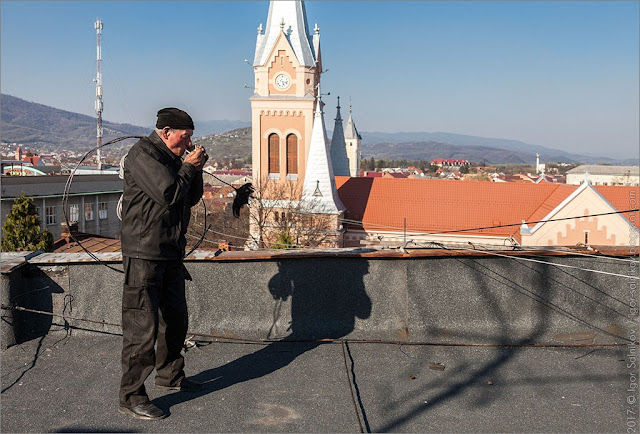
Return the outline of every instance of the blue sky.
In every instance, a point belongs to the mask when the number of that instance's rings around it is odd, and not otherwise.
[[[517,140],[577,153],[590,153],[620,158],[637,158],[639,150],[639,1],[407,1],[307,1],[306,7],[309,26],[319,25],[325,73],[322,80],[326,106],[327,128],[332,128],[337,95],[341,96],[343,118],[352,99],[354,119],[360,131],[438,131]],[[142,125],[153,125],[158,107],[181,106],[197,120],[233,119],[250,121],[250,91],[242,86],[253,84],[253,70],[243,59],[253,60],[257,26],[267,21],[268,1],[4,1],[0,2],[0,86],[3,93],[71,111],[94,115],[96,61],[94,20],[99,16],[104,24],[102,39],[103,60],[104,120]]]

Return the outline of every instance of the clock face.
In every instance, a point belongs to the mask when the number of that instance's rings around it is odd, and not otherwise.
[[[290,80],[288,76],[284,74],[280,74],[275,77],[275,82],[276,86],[280,89],[285,89],[289,86],[290,82]]]

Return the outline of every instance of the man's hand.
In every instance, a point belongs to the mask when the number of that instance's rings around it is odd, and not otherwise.
[[[202,170],[202,169],[208,158],[205,150],[200,146],[196,146],[195,150],[185,156],[184,161],[185,163],[189,163],[196,167],[197,170]]]

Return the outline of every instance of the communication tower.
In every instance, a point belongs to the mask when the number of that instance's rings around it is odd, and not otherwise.
[[[102,92],[101,51],[101,32],[104,25],[98,17],[94,24],[96,30],[97,42],[97,74],[95,79],[93,80],[96,84],[96,95],[95,108],[97,116],[97,134],[96,138],[97,150],[97,166],[98,170],[102,170],[101,148],[103,132],[102,123],[102,115],[103,109]]]

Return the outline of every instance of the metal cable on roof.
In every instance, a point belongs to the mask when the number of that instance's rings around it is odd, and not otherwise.
[[[447,248],[443,245],[440,247],[447,250],[465,250],[480,253],[502,257],[510,259],[520,260],[534,262],[552,266],[570,268],[585,271],[627,278],[629,279],[640,280],[640,277],[609,272],[597,270],[589,269],[581,267],[564,264],[560,264],[548,262],[530,258],[526,258],[519,256],[506,255],[498,253],[492,251],[484,250],[472,249],[459,246],[452,249]],[[435,244],[439,244],[441,243],[433,243]]]
[[[98,147],[94,147],[85,154],[71,171],[66,183],[62,198],[63,208],[63,212],[67,226],[70,227],[68,206],[69,192],[75,173],[78,168]],[[124,273],[124,271],[113,267],[102,261],[94,254],[87,249],[70,231],[70,238],[78,245],[95,261],[102,265],[103,265],[112,270],[120,273]],[[141,136],[122,136],[101,145],[103,147],[128,139],[134,138],[139,140],[146,137]],[[200,239],[191,249],[183,255],[183,259],[191,254],[201,243],[206,235],[206,231],[203,231],[202,237]],[[204,197],[200,198],[203,202],[205,221],[206,222],[207,211],[204,201]],[[120,163],[124,162],[125,157],[123,157]],[[122,206],[119,202],[118,207]],[[120,173],[122,175],[122,167]]]
[[[640,345],[637,341],[631,342],[626,338],[621,338],[628,342],[615,343],[569,344],[538,344],[478,343],[461,343],[426,341],[412,341],[372,339],[330,338],[321,338],[319,339],[306,339],[288,340],[288,342],[295,343],[355,343],[405,345],[434,346],[463,347],[505,347],[528,348],[551,348],[616,347],[632,345]],[[33,313],[70,320],[110,326],[121,327],[121,324],[75,317],[38,310],[26,308],[21,306],[7,305],[1,304],[0,309],[5,310],[15,310],[24,312]],[[281,341],[276,339],[253,339],[192,332],[188,332],[188,335],[205,337],[217,340],[223,342],[234,342],[268,344]]]
[[[69,196],[69,191],[72,184],[75,173],[78,168],[92,153],[98,149],[98,147],[94,147],[83,156],[73,169],[72,169],[65,185],[62,201],[63,207],[63,213],[67,227],[71,227],[69,220],[68,202]],[[91,252],[69,231],[70,238],[76,243],[93,259],[100,264],[112,270],[120,273],[124,273],[124,271],[113,267],[102,261],[94,254]],[[130,138],[142,139],[142,136],[124,136],[112,140],[100,146],[104,147]]]

